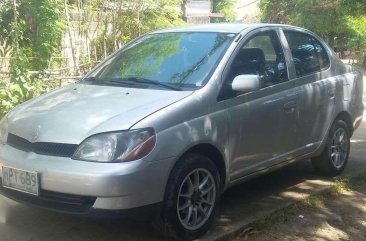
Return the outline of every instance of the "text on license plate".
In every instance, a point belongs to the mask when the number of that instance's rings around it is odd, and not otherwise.
[[[27,171],[9,167],[2,166],[2,185],[7,188],[9,188],[20,191],[25,192],[36,195],[40,194],[39,193],[39,185],[38,174],[35,172]]]

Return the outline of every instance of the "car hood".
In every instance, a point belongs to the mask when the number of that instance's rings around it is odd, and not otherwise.
[[[129,129],[138,121],[155,112],[163,108],[188,96],[193,91],[177,91],[150,89],[145,89],[79,84],[72,84],[24,103],[13,111],[8,116],[9,128],[9,132],[33,142],[48,142],[78,144],[91,135],[104,132]]]

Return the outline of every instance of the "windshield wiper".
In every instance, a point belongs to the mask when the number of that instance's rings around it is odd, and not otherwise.
[[[122,80],[133,81],[138,83],[142,83],[155,85],[164,87],[165,88],[177,91],[181,91],[183,89],[177,86],[173,86],[172,84],[164,83],[157,81],[143,78],[137,77],[128,77],[126,78],[122,78]]]
[[[103,79],[95,77],[89,77],[82,80],[84,81],[91,82],[97,84],[101,84],[105,83],[121,85],[135,85],[140,83],[141,84],[150,84],[158,86],[161,86],[167,89],[169,89],[177,91],[181,91],[183,89],[182,88],[165,83],[163,83],[158,81],[137,77],[115,78],[111,79]]]
[[[115,85],[122,86],[129,85],[127,86],[136,85],[136,83],[119,78],[108,79],[104,79],[95,77],[89,77],[82,80],[85,81],[90,82],[97,85],[110,84]]]

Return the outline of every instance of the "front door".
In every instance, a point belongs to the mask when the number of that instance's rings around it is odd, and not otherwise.
[[[298,103],[301,92],[301,88],[293,88],[292,83],[288,81],[288,74],[285,56],[276,31],[263,31],[248,38],[240,48],[230,66],[224,85],[224,93],[221,97],[227,104],[229,118],[230,134],[231,172],[230,179],[234,180],[250,173],[260,171],[265,168],[285,160],[298,145],[295,141],[296,137],[298,114]],[[261,89],[254,92],[243,94],[230,92],[230,84],[235,76],[241,75],[252,74],[259,75],[261,80]]]

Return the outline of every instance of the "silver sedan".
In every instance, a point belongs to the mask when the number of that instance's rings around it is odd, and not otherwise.
[[[109,57],[78,82],[43,95],[21,105],[9,113],[0,123],[0,193],[14,200],[53,210],[74,214],[97,215],[125,215],[136,218],[154,218],[156,226],[175,238],[194,239],[204,234],[212,223],[219,196],[231,186],[281,167],[297,160],[311,158],[315,171],[332,176],[341,173],[346,166],[350,150],[350,138],[361,122],[363,114],[361,75],[357,70],[342,63],[330,47],[316,35],[307,30],[292,26],[261,24],[250,25],[238,24],[213,24],[156,31],[137,38]]]

